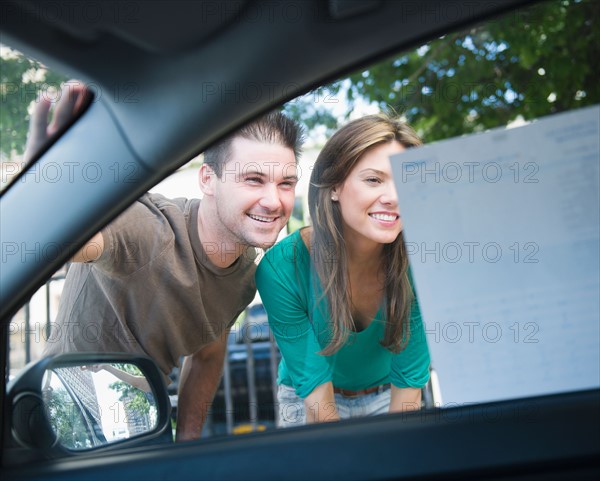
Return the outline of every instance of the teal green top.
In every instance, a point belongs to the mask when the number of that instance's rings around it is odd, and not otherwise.
[[[313,282],[321,283],[311,273],[309,252],[300,235],[300,231],[296,231],[267,251],[256,272],[256,284],[267,312],[270,326],[282,355],[282,359],[279,366],[278,383],[294,387],[299,397],[305,398],[318,386],[329,381],[336,387],[351,390],[361,390],[391,382],[396,387],[422,388],[429,379],[430,358],[418,304],[416,298],[411,308],[411,334],[406,348],[396,355],[380,345],[385,329],[385,314],[381,308],[365,331],[351,333],[346,343],[334,355],[324,356],[318,353],[327,346],[331,337],[325,299],[318,306],[313,295]]]

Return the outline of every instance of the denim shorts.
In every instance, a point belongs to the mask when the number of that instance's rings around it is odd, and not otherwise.
[[[346,397],[338,393],[334,393],[336,405],[340,419],[348,419],[358,417],[370,416],[389,413],[389,409],[391,392],[389,385],[379,391],[372,393],[355,397]],[[304,402],[296,393],[294,388],[280,383],[277,394],[279,409],[279,414],[278,427],[289,427],[298,426],[306,424],[306,416]]]

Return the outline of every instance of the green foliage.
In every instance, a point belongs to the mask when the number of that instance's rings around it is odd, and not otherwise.
[[[419,48],[390,58],[365,70],[351,75],[349,79],[322,88],[317,98],[324,99],[337,94],[344,94],[348,103],[347,119],[359,100],[377,103],[381,110],[401,113],[427,142],[503,126],[520,117],[525,120],[598,103],[600,99],[597,60],[600,56],[600,5],[599,1],[554,0],[535,4],[467,30],[442,36]],[[286,109],[288,113],[306,124],[309,129],[321,121],[323,104],[319,105],[309,94]],[[337,126],[327,118],[328,128]]]
[[[329,134],[336,130],[338,126],[338,120],[331,110],[331,105],[337,103],[336,95],[340,92],[341,83],[337,82],[314,90],[301,97],[293,100],[285,104],[282,109],[284,113],[298,121],[310,131],[318,127],[324,127],[325,133]]]
[[[144,392],[128,383],[124,381],[116,381],[108,386],[120,394],[119,400],[127,405],[127,409],[144,415],[148,415],[150,411],[150,404]],[[131,375],[144,377],[144,375],[138,367],[132,364],[115,364],[112,366]]]
[[[46,91],[50,86],[60,90],[61,83],[67,80],[64,76],[48,70],[40,63],[30,59],[19,53],[11,50],[5,49],[0,57],[0,152],[5,156],[10,159],[13,153],[19,155],[24,152],[26,143],[29,120],[28,109],[31,103],[35,101],[40,91]]]
[[[55,389],[46,398],[46,406],[53,429],[57,434],[60,440],[60,444],[68,448],[77,450],[91,447],[91,436],[87,426],[79,410],[66,390],[62,389]]]

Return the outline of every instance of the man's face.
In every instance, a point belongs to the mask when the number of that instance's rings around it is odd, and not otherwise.
[[[287,223],[293,209],[295,194],[295,188],[298,178],[296,161],[293,150],[278,144],[269,144],[237,137],[232,141],[230,160],[224,165],[221,177],[216,179],[215,199],[219,218],[230,239],[245,245],[267,248],[275,243],[279,233]]]

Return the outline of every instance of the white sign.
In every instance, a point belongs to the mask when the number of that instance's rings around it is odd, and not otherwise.
[[[444,405],[491,401],[600,387],[600,245],[599,224],[600,106],[594,106],[548,117],[515,129],[502,129],[431,144],[396,155],[392,159],[406,241],[434,367],[438,374]]]

